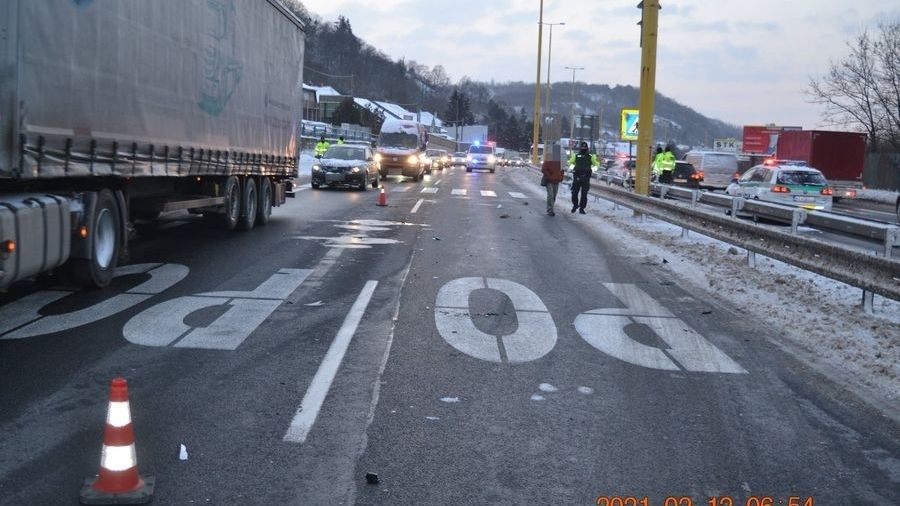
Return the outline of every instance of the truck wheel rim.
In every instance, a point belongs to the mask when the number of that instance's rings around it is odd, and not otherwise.
[[[105,269],[109,267],[112,263],[115,249],[115,227],[113,217],[109,209],[101,209],[97,217],[95,235],[95,259],[96,263],[100,268]]]

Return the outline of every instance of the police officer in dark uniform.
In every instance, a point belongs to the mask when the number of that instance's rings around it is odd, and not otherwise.
[[[570,212],[574,213],[577,209],[581,214],[586,214],[585,210],[592,172],[592,166],[599,166],[599,162],[596,156],[588,151],[588,144],[585,142],[581,142],[579,151],[571,155],[568,161],[568,165],[574,165],[573,172],[573,180],[571,188],[572,194],[572,202],[573,206]]]

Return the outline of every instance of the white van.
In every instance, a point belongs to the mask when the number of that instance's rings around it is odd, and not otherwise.
[[[700,186],[716,189],[725,189],[735,177],[740,177],[738,170],[738,160],[736,154],[731,152],[701,151],[690,151],[684,155],[683,160],[692,164],[695,168],[703,173],[703,181]]]
[[[425,172],[427,133],[424,125],[415,121],[388,118],[383,121],[378,139],[376,160],[380,162],[380,174],[382,178],[392,175],[399,175],[410,178],[414,181],[421,179]]]

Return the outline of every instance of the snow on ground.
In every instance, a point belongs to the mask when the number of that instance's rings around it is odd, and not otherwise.
[[[619,244],[621,254],[639,256],[693,287],[691,292],[706,291],[710,296],[742,311],[751,319],[772,329],[767,337],[777,345],[833,380],[845,386],[895,420],[900,420],[900,302],[875,295],[874,314],[865,314],[861,308],[862,290],[757,254],[755,268],[749,267],[745,250],[692,232],[682,239],[681,228],[649,217],[635,217],[633,211],[620,205],[617,210],[611,202],[592,197],[589,201],[587,216],[571,215],[575,219],[587,223],[606,239]],[[537,171],[510,171],[517,183],[543,197],[545,190],[538,185]],[[565,208],[569,201],[568,185],[562,185],[556,205]],[[883,197],[885,202],[896,202],[897,192],[871,192],[872,199]],[[570,219],[569,213],[559,213],[555,219]]]
[[[864,200],[869,200],[893,205],[897,202],[898,192],[894,191],[869,189],[864,189],[857,192],[858,198]]]

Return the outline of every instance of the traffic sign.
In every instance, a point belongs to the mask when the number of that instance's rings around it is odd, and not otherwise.
[[[627,141],[638,141],[639,114],[639,110],[635,109],[622,109],[621,116],[621,139]]]

